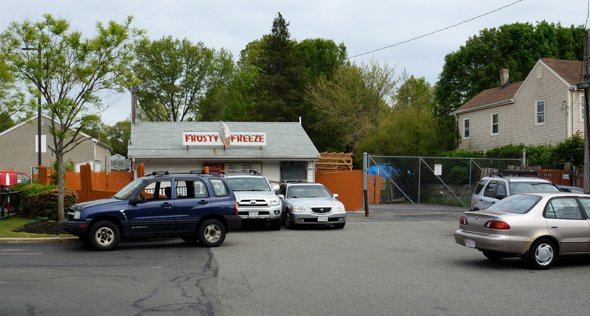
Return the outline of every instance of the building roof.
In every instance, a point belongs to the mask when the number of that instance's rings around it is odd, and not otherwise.
[[[26,124],[28,124],[37,119],[37,116],[34,116],[34,117],[15,125],[1,132],[0,133],[0,137],[1,137],[17,129]],[[83,132],[80,132],[79,135],[87,139],[92,141],[110,151],[112,151],[111,147],[107,145],[87,134]],[[51,118],[47,116],[42,114],[42,117],[47,121],[51,121]],[[43,120],[42,120],[42,124],[46,124]]]
[[[131,135],[128,153],[128,158],[151,159],[188,159],[211,160],[246,160],[250,159],[263,160],[316,160],[320,158],[320,154],[299,122],[225,122],[231,132],[266,132],[266,146],[246,147],[231,146],[226,149],[221,146],[183,146],[182,139],[183,132],[217,132],[220,128],[220,122],[138,122],[131,125]]]
[[[514,98],[524,81],[519,81],[521,82],[510,83],[503,87],[499,87],[483,90],[452,113],[457,114],[473,111],[484,108],[509,104],[514,103]],[[552,70],[565,82],[574,87],[578,82],[582,81],[582,62],[580,61],[561,60],[550,58],[543,58],[538,61],[544,64]]]
[[[477,108],[478,109],[483,107],[494,106],[509,104],[514,102],[514,96],[524,81],[520,81],[522,82],[510,83],[502,87],[493,88],[485,90],[479,93],[458,109],[453,113],[457,114],[465,112],[468,112]]]
[[[540,60],[545,64],[570,85],[575,85],[582,81],[582,61],[561,60],[549,58],[544,58]]]

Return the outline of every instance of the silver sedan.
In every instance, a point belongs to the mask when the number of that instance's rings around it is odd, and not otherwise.
[[[282,214],[285,225],[288,228],[301,224],[320,225],[332,225],[336,228],[344,228],[346,219],[346,211],[343,203],[337,200],[338,194],[332,195],[322,184],[316,183],[287,183],[282,185],[279,192],[279,196],[282,200],[282,204],[283,210]]]
[[[460,219],[459,228],[454,234],[456,243],[471,248],[479,250],[488,258],[495,261],[507,257],[520,257],[534,269],[547,269],[551,267],[559,256],[582,254],[590,253],[590,195],[569,193],[531,193],[507,197],[486,210],[465,213]]]

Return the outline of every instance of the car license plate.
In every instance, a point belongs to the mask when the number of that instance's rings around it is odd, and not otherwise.
[[[318,222],[326,222],[328,221],[328,217],[326,216],[319,216],[318,218]]]
[[[256,211],[250,211],[249,213],[249,217],[254,218],[258,217],[258,212]]]
[[[475,248],[475,240],[469,239],[466,238],[465,240],[464,238],[465,244],[466,247]]]

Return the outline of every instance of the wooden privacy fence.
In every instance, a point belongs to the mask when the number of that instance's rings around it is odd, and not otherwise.
[[[80,172],[73,172],[67,171],[65,174],[65,188],[71,190],[75,190],[78,195],[78,202],[82,202],[111,197],[123,187],[133,180],[133,172],[93,172],[89,164],[80,166]],[[43,184],[47,184],[51,182],[51,177],[55,172],[53,169],[42,166],[39,171],[39,183]]]
[[[347,211],[358,211],[363,209],[362,201],[363,197],[363,179],[362,170],[317,170],[315,176],[317,182],[326,186],[330,192],[339,194],[339,200],[344,204]],[[379,182],[375,176],[368,176],[368,182],[372,185],[368,185],[369,204],[378,204],[380,200],[380,193]]]

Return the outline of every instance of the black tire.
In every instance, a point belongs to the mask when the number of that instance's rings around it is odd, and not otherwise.
[[[530,267],[534,269],[541,270],[549,269],[555,262],[558,256],[558,250],[554,242],[548,239],[543,238],[534,242],[531,247],[528,253],[528,263]]]
[[[486,250],[482,251],[483,255],[491,261],[496,262],[500,262],[504,257],[504,255],[500,253],[493,251],[484,251]]]
[[[281,218],[278,219],[270,221],[270,228],[273,230],[280,230],[281,228],[282,223],[281,222]]]
[[[294,226],[290,218],[289,214],[288,212],[285,216],[285,227],[288,229],[293,229],[294,227]]]
[[[202,246],[209,247],[216,247],[222,244],[226,236],[227,230],[224,224],[220,221],[216,219],[207,219],[200,224],[198,228],[197,234],[197,238],[199,242]]]
[[[94,249],[99,250],[106,251],[115,249],[119,242],[121,237],[119,229],[117,225],[110,221],[99,221],[91,226],[89,234],[89,243]]]
[[[334,228],[337,229],[343,229],[345,227],[345,223],[336,223],[338,224],[334,224]]]

